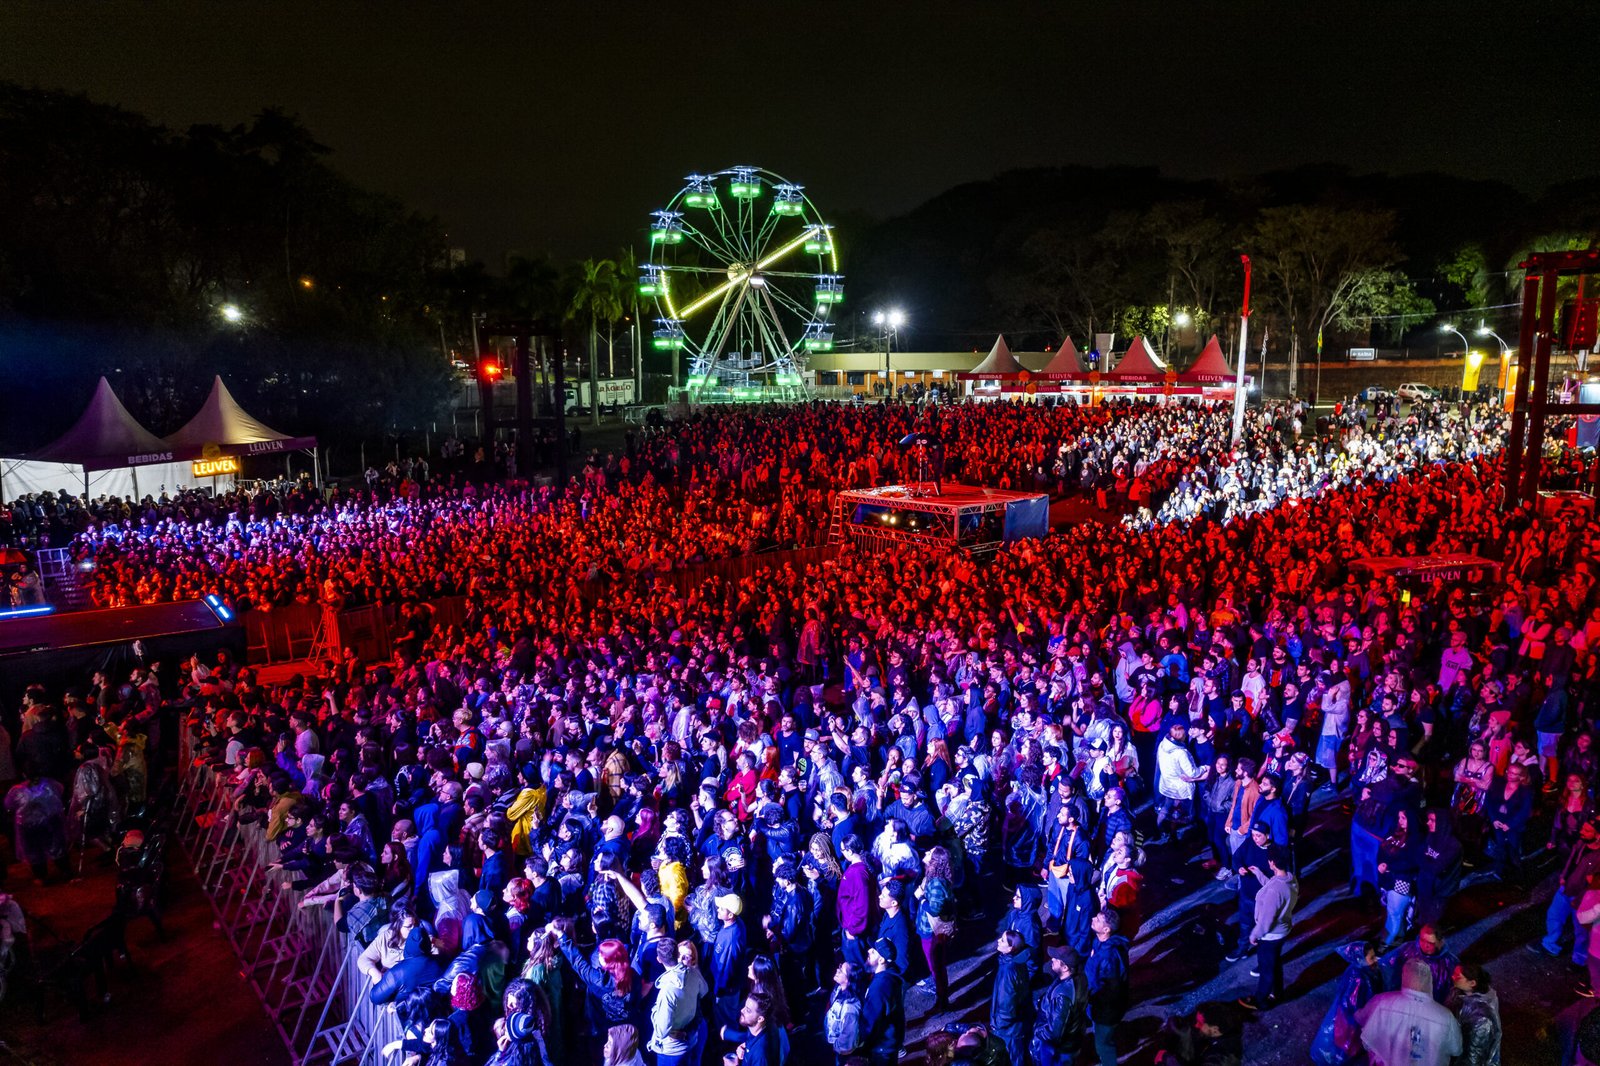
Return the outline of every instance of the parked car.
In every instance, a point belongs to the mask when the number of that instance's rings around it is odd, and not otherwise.
[[[1391,399],[1395,396],[1390,390],[1379,386],[1368,386],[1359,392],[1359,399],[1363,402],[1369,403]]]
[[[1412,403],[1436,399],[1439,394],[1433,387],[1420,383],[1413,382],[1400,385],[1397,391],[1398,397],[1405,402]]]

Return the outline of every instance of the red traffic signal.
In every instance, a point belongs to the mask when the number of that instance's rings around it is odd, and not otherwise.
[[[489,382],[497,381],[502,377],[503,371],[498,361],[493,358],[483,358],[479,364],[479,375],[482,380]]]

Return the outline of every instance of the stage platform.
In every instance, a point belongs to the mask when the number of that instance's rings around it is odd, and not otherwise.
[[[1003,543],[1046,536],[1050,528],[1049,497],[1041,494],[954,483],[935,484],[928,482],[839,492],[829,532],[829,543],[851,539],[860,547],[877,550],[909,544],[990,553]]]
[[[202,599],[179,602],[50,614],[0,620],[0,655],[26,650],[57,649],[151,638],[215,627],[224,624]]]
[[[87,682],[94,669],[108,669],[117,678],[138,663],[185,658],[197,651],[209,659],[218,648],[227,648],[242,657],[245,647],[243,627],[220,616],[203,599],[170,603],[80,611],[0,620],[0,698],[15,700],[29,683],[42,683],[51,688]]]
[[[936,488],[932,482],[913,484],[889,485],[868,489],[848,490],[840,494],[862,501],[902,503],[911,500],[928,503],[935,509],[957,509],[1006,504],[1021,500],[1043,498],[1040,494],[946,482]]]

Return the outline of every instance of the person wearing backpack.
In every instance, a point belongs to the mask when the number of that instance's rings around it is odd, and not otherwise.
[[[835,1056],[837,1066],[842,1066],[860,1047],[862,1042],[861,1021],[861,999],[857,992],[855,967],[849,962],[842,962],[835,971],[833,980],[834,986],[824,1018],[824,1035]]]

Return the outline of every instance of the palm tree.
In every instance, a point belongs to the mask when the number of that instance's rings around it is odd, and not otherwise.
[[[598,426],[600,421],[597,348],[598,344],[598,326],[601,321],[613,323],[622,316],[621,298],[616,282],[617,264],[609,259],[585,259],[579,267],[576,289],[568,310],[568,317],[577,320],[587,319],[590,330],[588,358],[589,369],[591,425]]]
[[[497,310],[509,315],[539,319],[561,320],[567,318],[576,279],[544,256],[513,255],[509,260],[505,280],[498,292]],[[553,413],[557,404],[565,405],[565,397],[554,395],[554,365],[541,363],[541,392],[546,413]],[[557,349],[551,359],[564,359],[564,354]]]
[[[636,289],[631,277],[635,267],[624,258],[606,261],[610,268],[606,275],[609,291],[605,309],[611,313],[601,316],[607,327],[607,356],[608,378],[616,378],[614,331],[616,322],[623,318],[628,308],[630,295]]]
[[[640,353],[643,331],[639,313],[638,291],[637,287],[638,269],[636,255],[631,247],[624,247],[619,252],[615,274],[619,299],[623,307],[631,311],[631,321],[639,332],[631,337],[630,348],[632,363],[632,376],[635,381],[635,402],[642,402],[642,374],[640,364]]]

